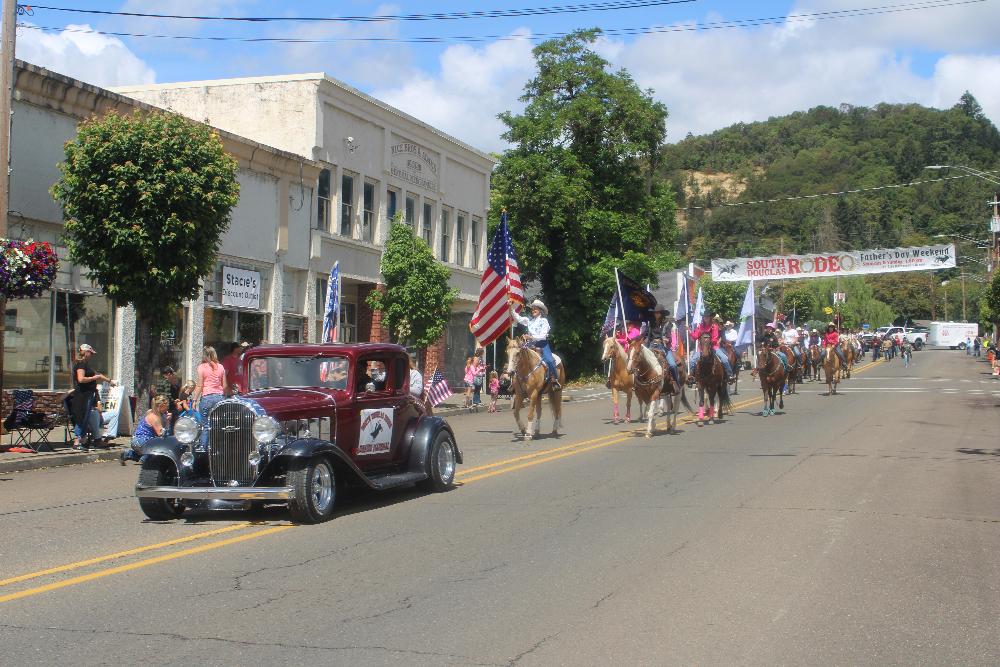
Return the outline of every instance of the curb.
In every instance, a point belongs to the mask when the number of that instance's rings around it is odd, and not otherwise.
[[[87,452],[60,452],[41,454],[9,461],[0,460],[0,474],[36,470],[49,468],[100,462],[117,461],[121,451],[120,446],[111,449]]]

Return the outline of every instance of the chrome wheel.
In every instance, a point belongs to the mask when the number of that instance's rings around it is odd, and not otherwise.
[[[436,462],[437,470],[439,478],[445,483],[449,483],[453,480],[456,466],[454,449],[450,439],[446,439],[437,449]]]
[[[328,464],[325,462],[320,462],[314,467],[311,481],[313,505],[319,513],[324,514],[328,512],[332,504],[334,495],[333,476]]]

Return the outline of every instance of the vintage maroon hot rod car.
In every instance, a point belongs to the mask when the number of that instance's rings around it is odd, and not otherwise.
[[[264,345],[248,350],[242,359],[248,392],[222,401],[213,407],[203,424],[189,417],[179,418],[172,435],[147,442],[136,491],[142,511],[153,520],[177,519],[187,507],[250,507],[254,502],[286,501],[293,520],[309,524],[330,519],[339,487],[357,483],[379,491],[413,483],[437,492],[451,487],[461,456],[453,431],[444,419],[426,414],[422,404],[408,393],[409,359],[404,347],[389,344],[299,344],[291,345]]]

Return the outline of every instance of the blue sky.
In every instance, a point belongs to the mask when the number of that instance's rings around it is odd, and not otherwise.
[[[519,108],[518,95],[532,73],[531,36],[595,26],[607,29],[670,26],[674,31],[602,39],[596,48],[616,66],[626,67],[643,87],[649,87],[670,109],[668,139],[706,132],[740,121],[760,120],[821,104],[915,102],[944,108],[953,104],[965,89],[972,90],[994,122],[1000,119],[1000,41],[991,27],[1000,24],[1000,0],[954,4],[961,0],[920,0],[936,6],[915,11],[870,13],[870,9],[913,4],[913,0],[802,0],[744,1],[701,0],[661,7],[540,16],[442,21],[396,21],[362,24],[234,24],[113,17],[38,10],[24,21],[71,31],[18,30],[18,57],[103,86],[319,71],[327,72],[485,150],[503,149],[496,113]],[[370,2],[359,0],[345,2],[236,0],[46,0],[54,6],[125,11],[237,16],[287,16],[378,15],[536,7],[595,2],[591,0],[536,0],[532,2]],[[248,36],[335,39],[346,37],[504,36],[475,43],[412,44],[340,42],[325,44],[243,44],[236,42],[193,42],[75,33],[87,27],[102,31],[207,36]],[[790,15],[800,18],[775,24],[692,31],[683,28],[714,23]],[[834,20],[816,20],[821,12],[865,9],[866,15]]]

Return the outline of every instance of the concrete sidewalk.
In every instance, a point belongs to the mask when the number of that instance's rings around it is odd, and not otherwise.
[[[80,464],[117,461],[123,449],[129,445],[130,439],[126,437],[120,437],[114,440],[107,446],[101,446],[86,452],[80,452],[72,450],[69,443],[52,443],[39,453],[25,453],[5,451],[10,435],[4,434],[4,444],[0,446],[0,474],[18,472]],[[458,392],[434,409],[434,415],[444,417],[469,413],[468,409],[463,407],[464,397]],[[604,388],[602,384],[568,388],[564,393],[563,402],[573,401],[574,394]],[[485,414],[487,403],[483,402],[478,412]],[[509,404],[509,399],[500,399],[506,409]]]

